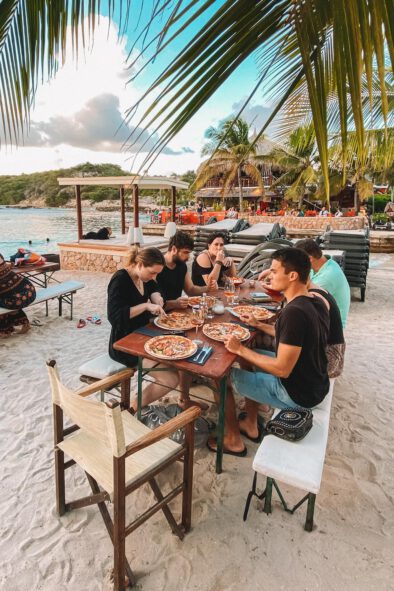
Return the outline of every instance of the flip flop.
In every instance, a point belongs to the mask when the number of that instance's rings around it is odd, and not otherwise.
[[[257,425],[258,429],[258,436],[256,437],[252,437],[247,434],[244,430],[240,429],[240,434],[248,439],[252,442],[256,443],[260,443],[263,437],[263,433],[261,428],[259,424]]]
[[[232,456],[241,457],[245,457],[247,454],[247,448],[246,445],[242,451],[234,451],[223,448],[223,454],[232,455]],[[213,452],[215,453],[217,452],[217,448],[211,446],[208,438],[207,445],[208,449]],[[217,443],[217,439],[215,437],[214,441]]]
[[[79,319],[78,323],[77,324],[77,328],[82,328],[86,326],[86,321],[83,319]]]
[[[90,322],[94,324],[100,325],[101,323],[101,319],[98,315],[94,315],[92,316],[88,316],[87,319]]]

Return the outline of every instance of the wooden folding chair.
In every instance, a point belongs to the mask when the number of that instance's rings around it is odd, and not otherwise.
[[[143,425],[126,410],[122,411],[118,401],[112,400],[106,403],[85,398],[93,393],[101,390],[105,381],[105,389],[120,381],[119,373],[74,392],[61,383],[55,361],[49,361],[47,365],[51,385],[54,419],[55,467],[57,512],[61,515],[68,511],[97,503],[114,547],[114,591],[122,591],[135,583],[134,575],[125,557],[125,538],[161,508],[173,532],[181,539],[191,526],[192,483],[193,476],[194,422],[200,413],[200,409],[192,407],[153,431]],[[125,500],[128,495],[148,481],[157,502],[127,526],[125,522]],[[81,499],[66,502],[65,487],[65,470],[75,464],[79,465],[85,472],[93,493]],[[163,497],[155,478],[160,472],[176,461],[183,459],[183,481]],[[182,492],[182,510],[181,523],[177,524],[168,504]],[[185,442],[182,446],[167,438],[170,434],[185,426]],[[63,412],[76,424],[64,429]],[[113,519],[111,517],[106,504],[107,500],[113,504]],[[65,461],[65,455],[72,459]]]

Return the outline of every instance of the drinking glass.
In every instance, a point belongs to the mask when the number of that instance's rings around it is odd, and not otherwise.
[[[228,305],[231,306],[233,305],[233,300],[235,292],[235,287],[234,282],[230,279],[232,278],[227,278],[225,281],[224,290],[224,294],[226,297],[228,301]]]
[[[192,308],[191,323],[195,326],[196,330],[195,339],[193,339],[193,343],[194,343],[199,347],[203,346],[202,345],[202,340],[198,338],[198,331],[199,327],[203,325],[205,320],[204,315],[204,310],[198,306],[193,306]]]
[[[209,297],[208,299],[207,297],[207,311],[206,318],[209,319],[213,319],[214,317],[213,311],[212,310],[214,306],[216,301],[213,297]]]
[[[252,261],[250,265],[250,269],[251,277],[249,281],[249,284],[252,289],[255,285],[255,281],[256,281],[259,270],[258,265],[255,263],[257,262]]]

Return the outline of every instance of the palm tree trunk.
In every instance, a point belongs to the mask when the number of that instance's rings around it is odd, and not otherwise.
[[[238,175],[239,193],[239,210],[241,214],[243,207],[243,194],[242,190],[241,173],[241,169],[242,168],[238,167]]]

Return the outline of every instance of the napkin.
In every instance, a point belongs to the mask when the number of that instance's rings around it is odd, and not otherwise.
[[[213,347],[210,346],[202,355],[201,353],[201,349],[198,349],[196,353],[191,357],[185,360],[186,361],[192,363],[194,363],[200,365],[204,365],[208,359],[209,359],[213,352]],[[198,360],[198,356],[201,354],[200,358],[199,359],[201,360]]]

